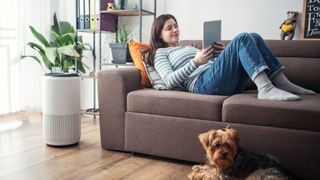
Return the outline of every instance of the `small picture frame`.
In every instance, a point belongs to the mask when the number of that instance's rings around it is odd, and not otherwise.
[[[302,15],[301,32],[301,39],[306,40],[320,40],[320,1],[318,0],[303,0],[303,11]]]

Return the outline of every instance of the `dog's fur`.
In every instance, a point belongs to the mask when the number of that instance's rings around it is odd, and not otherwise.
[[[264,155],[256,154],[248,152],[238,149],[239,138],[239,134],[236,130],[229,128],[224,129],[226,130],[211,130],[205,133],[199,134],[199,139],[206,152],[207,159],[208,161],[207,165],[196,165],[192,167],[192,172],[188,175],[189,179],[194,180],[217,180],[236,179],[259,180],[267,180],[272,179],[281,180],[294,179],[287,170],[285,170],[275,158],[269,155]]]

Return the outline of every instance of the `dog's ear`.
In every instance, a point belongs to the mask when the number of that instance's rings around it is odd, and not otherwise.
[[[207,149],[210,145],[213,138],[211,137],[214,137],[216,133],[216,131],[214,130],[210,130],[210,131],[200,134],[198,137],[201,143],[205,150],[206,149]]]
[[[240,137],[239,133],[234,129],[228,127],[226,128],[226,132],[227,132],[229,136],[233,138],[238,145],[240,138]]]

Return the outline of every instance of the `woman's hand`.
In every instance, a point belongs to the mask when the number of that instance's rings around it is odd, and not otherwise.
[[[221,42],[216,42],[212,45],[213,49],[213,57],[217,57],[224,49],[225,48],[224,44],[220,41]]]
[[[204,49],[198,50],[195,56],[194,60],[195,64],[199,66],[199,65],[206,64],[209,60],[209,59],[213,57],[214,53],[213,55],[213,48],[214,47],[210,46]]]

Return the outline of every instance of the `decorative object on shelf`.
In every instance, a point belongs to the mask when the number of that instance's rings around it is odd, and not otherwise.
[[[76,34],[74,29],[69,22],[61,21],[57,20],[56,14],[53,15],[54,24],[52,27],[51,37],[51,41],[49,41],[41,34],[34,29],[34,27],[30,26],[29,27],[32,33],[37,40],[41,42],[41,45],[34,42],[29,42],[26,46],[31,48],[36,51],[41,58],[33,55],[21,55],[21,59],[30,58],[36,60],[40,65],[45,67],[45,70],[49,70],[51,73],[53,69],[57,74],[57,69],[61,69],[61,72],[67,73],[70,71],[74,72],[85,73],[87,66],[83,64],[80,57],[83,50],[89,50],[91,49],[90,45],[82,43],[82,37],[80,36],[76,38]]]
[[[138,6],[135,2],[133,9],[138,9]]]
[[[128,5],[128,0],[114,0],[115,8],[115,10],[122,10],[127,9]]]
[[[118,22],[117,17],[106,13],[100,13],[100,30],[114,32],[116,31],[116,29]],[[114,3],[114,0],[101,0],[100,5],[100,11],[107,10],[108,4],[109,3]]]
[[[281,32],[280,36],[281,40],[285,40],[287,36],[288,37],[287,40],[292,40],[294,36],[295,33],[296,21],[298,14],[298,12],[294,11],[288,11],[287,14],[288,18],[282,23],[280,27],[281,31]]]
[[[312,40],[319,40],[320,38],[320,1],[318,0],[303,0],[303,11],[302,15],[301,32],[301,39]]]
[[[121,0],[114,0],[115,8],[115,10],[120,10],[121,8]]]
[[[114,3],[107,3],[107,10],[110,11],[114,11],[115,10]]]
[[[124,64],[129,61],[132,60],[130,55],[127,43],[134,38],[133,37],[132,29],[130,29],[125,26],[120,26],[117,31],[116,34],[116,38],[115,43],[111,43],[109,44],[111,49],[113,59],[112,63],[119,64]]]

